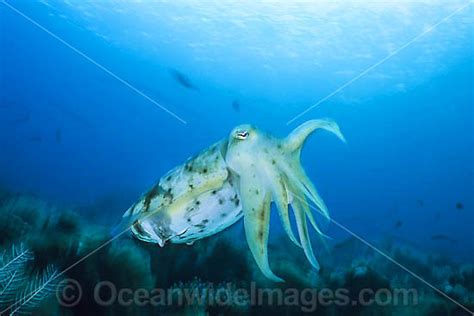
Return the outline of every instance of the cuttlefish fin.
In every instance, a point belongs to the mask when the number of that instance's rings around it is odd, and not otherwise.
[[[267,245],[268,241],[270,218],[270,214],[271,192],[267,191],[265,187],[255,178],[249,179],[249,177],[241,176],[240,181],[240,192],[244,214],[244,225],[247,242],[255,260],[262,273],[268,278],[276,282],[283,282],[283,280],[274,274],[269,266]]]
[[[346,143],[346,141],[336,122],[332,120],[328,119],[316,119],[305,122],[295,129],[286,137],[285,142],[286,148],[290,151],[302,150],[301,149],[309,135],[313,132],[318,129],[323,129],[333,133],[341,140]]]
[[[299,247],[301,247],[301,245],[295,236],[292,229],[289,214],[289,205],[288,198],[289,200],[287,189],[285,186],[285,179],[283,179],[283,175],[280,175],[277,180],[272,183],[272,196],[275,204],[284,229],[286,233],[292,242]]]

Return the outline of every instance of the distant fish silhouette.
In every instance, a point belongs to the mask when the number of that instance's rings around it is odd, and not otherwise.
[[[59,143],[57,144],[61,143],[62,139],[62,133],[60,128],[57,128],[56,131],[55,135],[56,143]]]
[[[465,209],[464,208],[464,207],[463,203],[459,202],[457,202],[456,205],[456,209],[461,210]]]
[[[236,112],[240,112],[240,103],[238,99],[234,99],[232,102],[232,107]]]
[[[457,241],[453,239],[446,235],[441,234],[437,234],[432,236],[431,235],[431,239],[435,241],[445,241],[453,243],[456,243]]]
[[[417,204],[419,207],[423,207],[424,203],[423,200],[417,200]]]
[[[396,229],[400,228],[403,224],[404,223],[400,220],[397,220],[396,224],[395,222],[395,227]]]
[[[198,90],[198,89],[185,74],[182,73],[175,69],[169,69],[170,74],[171,74],[176,81],[182,86],[188,89]]]
[[[33,142],[42,142],[42,140],[43,140],[41,136],[31,136],[33,137],[29,137],[28,140],[28,141]]]

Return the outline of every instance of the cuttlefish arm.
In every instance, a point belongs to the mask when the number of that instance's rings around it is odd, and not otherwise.
[[[292,156],[289,163],[294,170],[286,170],[293,181],[297,185],[301,192],[310,199],[325,217],[329,219],[329,213],[326,205],[301,165],[300,158],[303,146],[309,136],[315,131],[321,129],[328,131],[336,135],[341,141],[346,142],[346,141],[338,126],[334,121],[326,119],[318,119],[305,122],[290,133],[284,141],[285,149]],[[310,218],[312,224],[315,221]],[[283,164],[283,168],[288,167]],[[319,228],[315,227],[316,231]]]
[[[267,248],[269,229],[270,214],[269,210],[271,201],[271,193],[265,190],[263,183],[257,179],[244,176],[240,178],[240,194],[242,201],[242,205],[244,212],[244,223],[246,239],[250,249],[257,264],[266,277],[270,279],[279,282],[284,281],[275,275],[271,270],[269,266]]]
[[[323,235],[317,224],[309,207],[308,200],[312,202],[324,216],[329,219],[329,215],[326,205],[305,173],[300,161],[301,150],[308,136],[318,129],[322,129],[332,132],[344,141],[342,134],[337,124],[329,120],[311,120],[298,127],[287,137],[283,139],[278,139],[262,132],[250,125],[243,125],[234,129],[230,135],[226,159],[230,169],[240,177],[239,190],[244,212],[244,224],[247,242],[257,264],[264,275],[271,280],[278,282],[283,280],[273,273],[269,265],[267,247],[269,231],[270,205],[272,200],[276,205],[285,232],[294,243],[302,248],[308,260],[315,269],[319,269],[319,264],[314,254],[309,237],[307,218],[318,233]],[[292,230],[288,212],[290,203],[294,212],[299,238],[298,242]]]

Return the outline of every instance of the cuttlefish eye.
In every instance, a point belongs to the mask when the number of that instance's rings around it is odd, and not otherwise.
[[[249,133],[249,132],[245,130],[240,130],[242,131],[237,131],[234,136],[236,138],[241,140],[245,140],[248,137]]]

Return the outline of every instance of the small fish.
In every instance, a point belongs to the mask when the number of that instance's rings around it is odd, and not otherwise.
[[[234,99],[232,102],[232,107],[236,112],[240,112],[240,103],[238,99]]]
[[[423,200],[419,200],[421,199],[417,200],[417,204],[419,207],[423,207],[424,203]]]
[[[397,220],[396,224],[395,222],[395,227],[396,229],[400,228],[403,224],[404,223],[400,220]]]
[[[441,234],[437,234],[432,236],[431,235],[431,240],[440,241],[447,241],[452,243],[456,243],[457,241],[453,239],[446,235]]]
[[[188,89],[198,90],[196,86],[192,83],[188,77],[184,74],[175,69],[170,69],[169,71],[170,73],[177,82],[184,87]]]
[[[43,140],[41,136],[33,136],[27,139],[31,142],[42,142],[42,140]]]
[[[463,203],[459,202],[457,202],[456,205],[456,209],[459,210],[463,210],[464,208],[464,207]]]
[[[56,143],[60,144],[62,140],[62,133],[60,128],[57,128],[56,131],[55,135]]]

